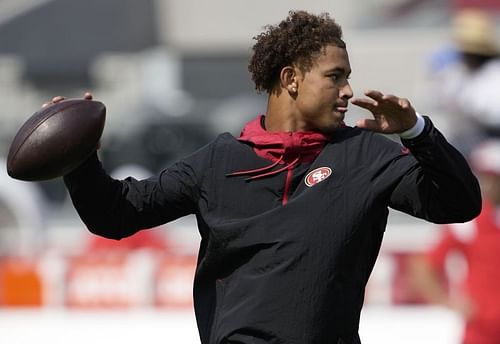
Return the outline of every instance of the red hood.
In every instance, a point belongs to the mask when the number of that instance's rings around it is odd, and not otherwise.
[[[313,161],[321,151],[326,143],[332,137],[319,132],[267,132],[263,127],[264,116],[261,115],[256,118],[245,125],[238,140],[244,142],[250,143],[253,147],[256,154],[266,159],[283,164],[284,163],[290,163],[297,159],[297,163]]]

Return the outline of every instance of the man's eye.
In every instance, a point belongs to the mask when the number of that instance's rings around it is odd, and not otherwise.
[[[333,81],[337,83],[340,82],[349,82],[350,76],[346,76],[342,74],[333,74],[328,77]]]

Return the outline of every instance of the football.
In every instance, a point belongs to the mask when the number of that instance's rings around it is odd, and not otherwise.
[[[67,99],[51,104],[34,113],[20,128],[11,143],[7,159],[7,172],[13,178],[26,181],[34,181],[47,180],[62,176],[72,171],[88,158],[97,148],[104,128],[106,113],[105,105],[99,101],[84,99]]]

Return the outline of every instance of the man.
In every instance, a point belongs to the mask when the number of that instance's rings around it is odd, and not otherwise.
[[[458,12],[453,18],[451,32],[454,42],[454,49],[443,52],[453,58],[445,58],[446,63],[433,71],[430,86],[425,86],[429,92],[429,99],[434,102],[433,106],[444,114],[453,119],[453,125],[450,129],[451,139],[455,146],[467,157],[476,146],[486,139],[500,137],[500,99],[497,95],[497,91],[500,87],[500,53],[497,41],[494,18],[486,12],[476,9],[469,9]],[[443,54],[439,53],[436,57],[438,61]]]
[[[465,323],[462,344],[494,344],[500,342],[500,270],[497,266],[500,262],[500,140],[489,140],[473,151],[471,157],[471,162],[474,169],[478,173],[484,200],[483,208],[481,214],[473,221],[462,224],[446,225],[442,231],[439,240],[424,255],[414,257],[410,262],[411,278],[416,289],[426,301],[442,305],[454,310],[464,317]],[[449,258],[458,255],[464,258],[467,272],[463,281],[456,281],[457,277],[450,273],[446,279],[446,266]],[[455,281],[457,285],[448,285],[447,281]]]
[[[347,127],[343,120],[353,93],[348,81],[351,69],[340,26],[326,14],[317,16],[297,10],[276,26],[270,26],[257,37],[249,67],[257,89],[269,93],[267,112],[247,124],[238,139],[224,133],[205,147],[163,171],[158,177],[140,181],[129,179],[121,181],[111,179],[104,171],[95,155],[64,179],[76,208],[89,230],[98,235],[118,239],[132,235],[141,228],[156,226],[189,214],[195,214],[202,239],[194,284],[194,300],[201,343],[359,343],[358,328],[365,286],[378,254],[390,207],[437,223],[469,221],[479,213],[481,206],[480,192],[476,180],[462,156],[448,144],[429,119],[418,115],[407,100],[375,91],[366,92],[367,98],[353,99],[352,103],[373,112],[374,119],[361,120],[356,128]],[[401,134],[404,146],[372,132]]]

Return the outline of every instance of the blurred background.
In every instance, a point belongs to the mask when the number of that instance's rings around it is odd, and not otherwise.
[[[304,1],[294,0],[254,1],[134,0],[0,0],[0,158],[5,160],[11,140],[24,121],[52,96],[81,97],[86,90],[107,105],[107,120],[100,155],[107,170],[117,177],[132,175],[139,178],[153,174],[208,142],[221,132],[228,131],[237,135],[245,122],[265,111],[265,96],[255,93],[247,67],[254,36],[260,33],[265,25],[278,23],[292,9],[304,9],[315,13],[328,12],[342,25],[353,69],[351,82],[356,96],[370,87],[409,98],[419,112],[432,115],[433,122],[446,134],[454,132],[454,117],[436,103],[437,93],[431,92],[436,71],[451,60],[445,53],[453,44],[450,26],[456,12],[469,7],[484,9],[493,15],[496,28],[499,22],[500,0],[373,0],[353,1],[331,0]],[[192,307],[192,281],[199,239],[194,219],[185,218],[159,228],[141,232],[127,240],[112,242],[89,234],[72,207],[61,179],[35,183],[20,182],[9,178],[4,167],[0,172],[0,343],[102,343],[106,342],[199,343]],[[392,211],[380,257],[368,285],[360,332],[363,343],[458,343],[463,320],[450,310],[424,303],[408,287],[405,258],[426,249],[437,239],[437,226]],[[352,107],[346,116],[348,125],[367,114]]]

